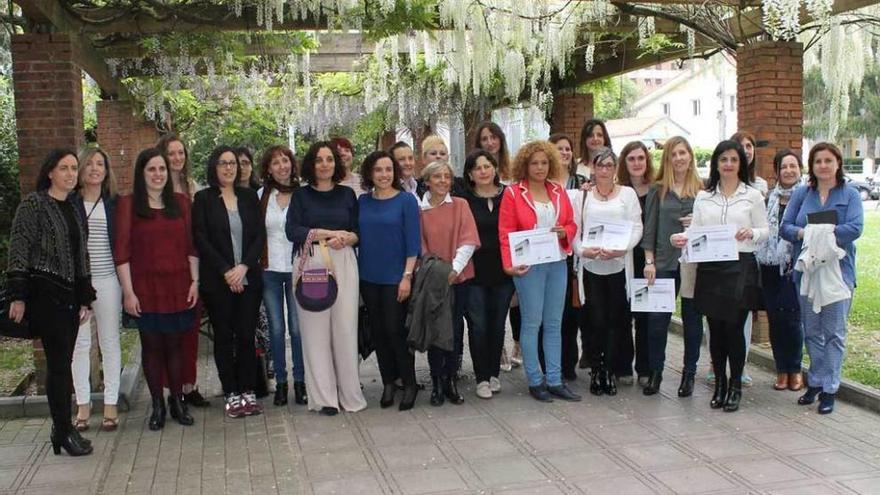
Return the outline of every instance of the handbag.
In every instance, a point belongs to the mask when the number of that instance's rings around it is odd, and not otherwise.
[[[578,265],[579,253],[573,253],[572,264],[573,269],[569,276],[569,283],[571,298],[570,303],[572,308],[578,309],[582,307],[580,296],[580,290],[577,271],[581,269]],[[582,192],[581,212],[582,214],[582,226],[580,234],[580,240],[583,244],[583,232],[586,228],[583,224],[585,221],[585,211],[587,192]]]
[[[31,330],[27,317],[27,311],[21,322],[17,323],[13,320],[9,318],[9,312],[10,306],[13,301],[5,285],[0,288],[0,336],[11,338],[24,339],[34,339],[37,337]]]
[[[332,270],[332,263],[325,240],[319,241],[318,247],[325,264],[325,268],[305,270],[306,259],[311,257],[308,250],[312,247],[314,240],[314,229],[309,234],[301,250],[297,281],[295,285],[295,296],[299,304],[304,310],[312,312],[320,312],[329,309],[334,303],[337,297],[338,290],[337,283]]]

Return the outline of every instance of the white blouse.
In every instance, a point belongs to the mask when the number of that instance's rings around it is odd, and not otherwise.
[[[767,215],[763,196],[759,190],[741,182],[733,195],[728,197],[721,193],[719,185],[715,192],[703,191],[699,192],[694,202],[692,226],[736,225],[738,229],[745,228],[752,228],[753,238],[749,240],[737,241],[738,252],[754,252],[763,242],[769,234]]]
[[[621,187],[617,195],[607,201],[601,201],[595,196],[593,191],[588,192],[585,204],[580,197],[576,200],[574,217],[578,229],[574,241],[574,251],[577,255],[582,257],[581,236],[586,224],[586,219],[591,217],[612,220],[624,220],[632,222],[632,229],[627,251],[631,251],[641,239],[643,231],[643,226],[641,220],[641,208],[637,195],[631,187]],[[624,270],[627,266],[629,254],[627,256],[606,260],[582,258],[582,265],[588,272],[600,275],[610,275]]]
[[[289,205],[282,209],[277,202],[277,197],[279,193],[278,189],[273,189],[270,197],[267,203],[265,222],[267,237],[267,247],[268,257],[267,270],[277,272],[288,273],[292,272],[292,255],[293,257],[292,243],[287,238],[285,231],[286,222]],[[262,195],[262,188],[259,194]]]

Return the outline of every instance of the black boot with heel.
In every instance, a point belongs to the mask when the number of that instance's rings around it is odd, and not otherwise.
[[[151,431],[156,431],[163,428],[165,424],[166,410],[164,398],[160,397],[152,399],[152,408],[148,426]]]
[[[282,406],[287,405],[288,401],[288,384],[285,380],[285,382],[277,382],[275,388],[273,403],[276,406]]]
[[[187,406],[182,395],[180,396],[171,395],[168,399],[169,413],[173,419],[175,419],[180,425],[189,426],[194,424],[194,418],[189,414]]]

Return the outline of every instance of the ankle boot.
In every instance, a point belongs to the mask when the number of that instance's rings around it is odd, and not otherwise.
[[[171,395],[168,399],[169,408],[169,412],[172,418],[176,420],[180,424],[186,426],[192,425],[195,421],[188,411],[188,408],[182,396]]]
[[[600,369],[596,368],[590,370],[591,381],[590,382],[590,393],[597,396],[601,396],[604,392],[604,389],[602,385],[600,376],[602,373]]]
[[[399,405],[399,410],[404,411],[412,409],[416,400],[418,394],[419,388],[415,383],[410,385],[405,385],[403,395]]]
[[[683,372],[680,385],[678,389],[678,395],[680,398],[689,397],[692,395],[694,386],[695,373],[687,372]]]
[[[450,376],[445,376],[443,379],[443,393],[446,399],[450,402],[457,405],[463,404],[464,400],[463,396],[459,393],[457,389],[457,385],[454,377]]]
[[[73,433],[76,431],[71,428],[66,433],[61,433],[53,427],[50,438],[53,448],[53,454],[59,455],[62,448],[71,456],[84,456],[92,453],[93,447],[89,444],[84,443],[82,437]]]
[[[156,431],[164,427],[166,414],[166,411],[164,398],[161,397],[152,399],[152,409],[148,424],[149,430]]]
[[[308,399],[306,386],[304,382],[294,381],[294,402],[299,405],[305,405],[308,403]]]
[[[709,406],[713,409],[719,409],[723,407],[726,401],[728,384],[726,377],[724,375],[716,376],[714,392]]]
[[[288,384],[285,380],[285,382],[277,382],[275,388],[273,403],[276,406],[285,406],[288,402]]]
[[[734,412],[739,409],[742,393],[742,380],[730,378],[728,395],[724,404],[724,412]]]
[[[605,370],[604,375],[604,379],[603,390],[606,395],[613,396],[617,395],[617,378],[615,374],[611,371]]]
[[[383,393],[380,402],[380,408],[386,408],[391,407],[394,403],[394,397],[396,393],[397,389],[396,385],[392,382],[384,385]]]
[[[819,395],[819,405],[817,410],[818,414],[824,415],[832,413],[834,409],[836,394],[830,393],[821,392]]]
[[[442,406],[445,401],[442,388],[442,382],[441,377],[437,376],[432,376],[432,390],[430,398],[430,404],[433,406]]]
[[[809,405],[813,403],[818,395],[822,392],[822,387],[812,387],[808,386],[807,390],[797,401],[799,405]]]
[[[648,382],[643,391],[643,395],[648,396],[654,395],[659,392],[662,381],[662,372],[658,371],[652,371],[649,376]]]

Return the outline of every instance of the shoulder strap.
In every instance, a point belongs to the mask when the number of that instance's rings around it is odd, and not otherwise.
[[[583,238],[586,225],[586,217],[585,212],[586,202],[589,191],[582,191],[581,217],[581,221],[582,225],[581,224],[580,240],[583,244]]]
[[[333,270],[332,261],[329,255],[329,251],[325,240],[321,240],[319,243],[319,249],[327,270],[332,274]]]

